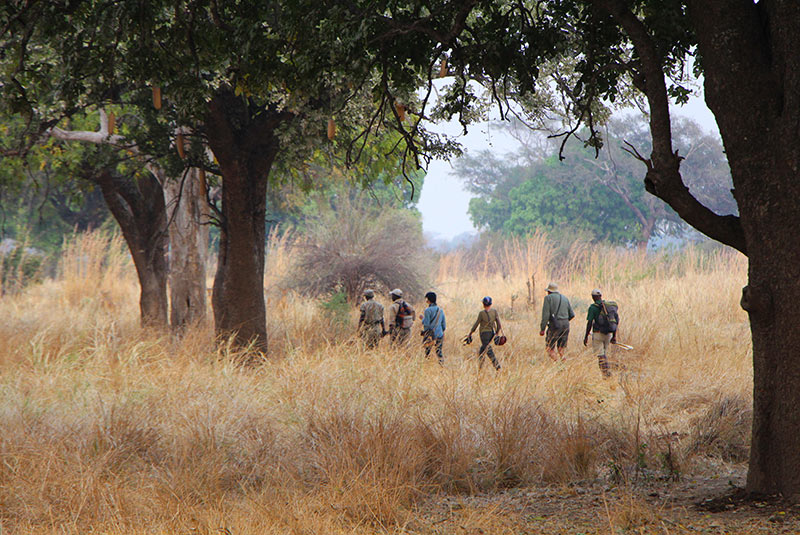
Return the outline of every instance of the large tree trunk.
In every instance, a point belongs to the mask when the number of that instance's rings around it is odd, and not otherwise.
[[[163,191],[158,181],[150,174],[138,179],[114,176],[108,171],[102,171],[97,175],[88,178],[97,183],[100,187],[108,207],[119,224],[132,256],[141,288],[140,301],[141,324],[146,327],[167,328],[167,278],[168,266],[166,255],[168,242],[166,214]]]
[[[226,337],[233,335],[236,343],[241,347],[252,345],[255,350],[267,353],[266,309],[263,292],[266,230],[266,190],[270,169],[278,151],[278,141],[275,130],[283,122],[291,118],[290,114],[256,107],[230,92],[222,92],[210,102],[205,134],[210,147],[218,161],[222,176],[222,207],[219,215],[221,228],[217,270],[212,295],[216,335]]]
[[[796,269],[800,262],[800,251],[791,245],[800,217],[796,205],[790,208],[787,201],[800,195],[800,176],[796,172],[791,175],[795,185],[793,197],[785,197],[781,207],[772,203],[773,209],[757,218],[759,223],[745,226],[747,233],[759,238],[749,242],[750,258],[748,284],[743,290],[742,305],[749,313],[753,347],[754,382],[753,389],[753,420],[751,449],[747,485],[748,491],[766,494],[778,492],[795,501],[800,501],[800,359],[798,353],[800,334],[795,316],[800,296]],[[781,219],[778,212],[791,218]]]
[[[196,168],[189,168],[180,179],[162,179],[169,224],[170,253],[169,257],[170,322],[174,331],[181,332],[188,326],[202,321],[206,314],[206,268],[209,232],[208,227],[209,218],[205,187],[200,171]]]
[[[800,296],[798,273],[800,254],[796,234],[800,219],[797,201],[800,196],[800,132],[797,128],[800,112],[800,95],[786,96],[786,102],[774,102],[763,108],[750,106],[748,114],[734,114],[732,110],[744,104],[737,95],[722,95],[735,86],[731,83],[706,88],[715,96],[711,99],[712,109],[726,115],[719,123],[732,175],[749,257],[748,284],[743,290],[742,306],[749,314],[753,348],[754,383],[753,388],[753,424],[747,490],[762,494],[780,493],[794,501],[800,501],[800,359],[798,355],[800,332],[794,315]],[[762,92],[763,88],[754,88],[753,92]]]
[[[800,96],[800,4],[795,0],[776,0],[757,3],[722,1],[692,3],[691,14],[697,29],[699,48],[706,71],[706,99],[717,120],[731,170],[749,262],[748,285],[743,289],[742,305],[749,314],[753,346],[754,386],[753,426],[747,488],[751,492],[772,494],[778,492],[795,501],[800,501],[800,360],[797,353],[800,346],[800,330],[794,317],[800,297],[800,284],[797,277],[800,254],[795,230],[800,222],[797,200],[800,196]]]

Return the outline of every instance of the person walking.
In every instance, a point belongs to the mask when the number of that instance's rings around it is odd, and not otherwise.
[[[499,371],[501,366],[496,358],[491,344],[496,333],[501,332],[502,328],[497,310],[492,308],[492,299],[489,295],[482,298],[483,309],[478,314],[477,318],[466,338],[469,342],[474,331],[478,329],[481,345],[478,352],[478,359],[479,369],[482,368],[485,356],[488,356],[495,369]]]
[[[591,293],[593,303],[588,307],[586,331],[583,342],[584,346],[588,346],[588,339],[590,332],[592,336],[592,350],[597,357],[600,370],[604,377],[611,377],[611,372],[607,356],[609,345],[616,343],[616,333],[619,320],[617,305],[614,301],[603,301],[600,289],[594,289]]]
[[[390,297],[393,301],[389,308],[388,316],[388,320],[390,339],[391,345],[398,345],[403,344],[408,340],[414,320],[415,311],[413,307],[402,298],[404,294],[400,288],[390,291]]]
[[[544,300],[540,325],[540,336],[544,336],[547,328],[546,345],[548,354],[553,361],[557,361],[556,350],[559,358],[563,361],[569,334],[569,323],[575,316],[574,312],[568,299],[560,293],[557,283],[550,282],[545,290],[547,294]]]
[[[360,307],[360,316],[358,326],[358,331],[366,345],[367,349],[372,349],[377,346],[382,336],[386,334],[384,319],[384,309],[383,305],[374,300],[374,290],[367,289],[363,291],[364,301]]]
[[[425,350],[425,356],[429,357],[431,349],[435,347],[440,366],[443,364],[443,339],[446,328],[446,321],[444,312],[437,304],[437,295],[433,292],[428,292],[425,296],[427,307],[423,314],[420,317],[422,321],[422,329],[423,343]]]

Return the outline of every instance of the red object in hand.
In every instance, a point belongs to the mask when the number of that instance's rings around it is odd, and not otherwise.
[[[542,336],[544,336],[545,332],[546,331],[540,331],[539,335]]]

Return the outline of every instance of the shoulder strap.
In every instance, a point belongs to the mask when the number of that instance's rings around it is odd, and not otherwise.
[[[442,309],[437,304],[437,312],[432,322],[432,328],[435,328],[438,323],[441,313]]]
[[[554,315],[555,316],[557,316],[560,312],[561,308],[563,304],[564,299],[565,299],[563,295],[559,293],[559,303],[557,307],[557,309]]]

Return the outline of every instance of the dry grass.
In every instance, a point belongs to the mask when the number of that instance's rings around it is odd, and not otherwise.
[[[1,300],[0,351],[0,520],[3,533],[226,533],[324,533],[435,532],[438,528],[421,512],[427,502],[442,493],[470,496],[528,485],[563,485],[600,477],[625,481],[678,471],[702,471],[706,455],[718,462],[739,459],[752,378],[746,316],[737,305],[747,261],[733,254],[654,256],[573,246],[569,268],[549,269],[549,249],[544,236],[502,246],[485,259],[454,253],[440,259],[436,288],[447,316],[446,367],[422,359],[419,349],[366,351],[341,331],[334,336],[320,305],[275,285],[292,261],[284,245],[274,245],[269,254],[267,281],[273,356],[260,370],[239,369],[233,350],[213,347],[211,329],[202,326],[179,340],[139,330],[135,278],[118,240],[92,234],[76,238],[66,250],[60,277]],[[552,365],[545,356],[538,332],[538,310],[526,306],[526,283],[533,274],[539,292],[556,273],[566,295],[573,298],[576,314],[567,362]],[[593,357],[580,344],[589,292],[597,285],[620,304],[620,339],[636,349],[615,355],[619,367],[613,380],[603,381]],[[503,372],[477,368],[473,346],[461,347],[456,340],[468,330],[484,294],[493,295],[511,342],[499,351]],[[598,515],[598,532],[645,527],[659,516],[632,498]],[[485,509],[463,511],[465,532],[519,533],[524,516]]]

